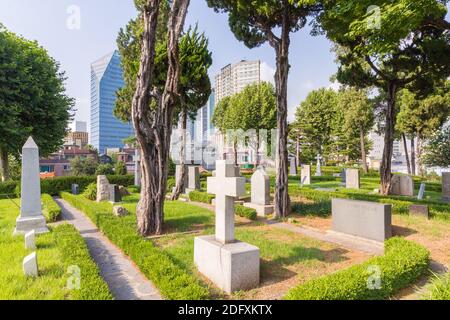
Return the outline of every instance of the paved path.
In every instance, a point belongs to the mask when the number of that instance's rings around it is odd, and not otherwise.
[[[108,285],[112,294],[116,300],[162,300],[161,296],[153,284],[145,277],[128,257],[124,255],[122,251],[109,241],[83,213],[73,207],[65,201],[61,199],[54,199],[62,209],[62,215],[65,220],[76,227],[85,241],[92,257],[99,267],[101,275]]]

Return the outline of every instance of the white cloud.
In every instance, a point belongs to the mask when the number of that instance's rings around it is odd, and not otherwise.
[[[276,69],[272,67],[268,64],[264,62],[262,62],[260,67],[261,75],[261,80],[263,81],[273,83],[271,84],[275,85],[275,75]]]
[[[341,84],[339,82],[335,81],[329,85],[328,88],[329,89],[331,89],[337,92],[338,91],[341,89]]]

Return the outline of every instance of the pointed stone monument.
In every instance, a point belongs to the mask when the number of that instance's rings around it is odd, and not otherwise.
[[[34,229],[36,234],[48,233],[49,231],[47,227],[45,218],[42,213],[40,177],[39,160],[39,148],[30,136],[22,149],[22,165],[21,188],[21,202],[20,215],[16,221],[16,228],[13,234],[25,234]]]
[[[216,217],[215,236],[204,236],[195,238],[194,249],[194,261],[199,271],[217,285],[221,289],[230,294],[236,291],[252,289],[259,285],[260,275],[260,253],[259,248],[249,244],[235,240],[234,225],[234,202],[235,198],[245,195],[245,185],[246,179],[243,177],[236,177],[236,173],[234,165],[224,160],[218,160],[216,163],[216,173],[215,177],[209,177],[207,181],[207,189],[208,193],[216,195]]]
[[[270,178],[265,171],[261,167],[252,175],[251,182],[251,203],[244,203],[244,206],[253,209],[257,211],[258,216],[265,217],[265,216],[274,212],[274,206],[270,204]]]

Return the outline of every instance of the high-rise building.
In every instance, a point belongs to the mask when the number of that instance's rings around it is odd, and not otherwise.
[[[225,97],[233,95],[240,92],[248,85],[257,82],[258,84],[261,80],[261,64],[259,60],[255,61],[249,61],[243,60],[234,64],[230,64],[221,69],[221,71],[215,78],[215,104]]]
[[[69,128],[70,130],[67,135],[65,139],[65,144],[68,145],[75,145],[81,148],[85,148],[88,145],[89,141],[89,135],[87,131],[87,123],[85,122],[79,121],[75,121],[70,124]]]
[[[133,129],[130,123],[124,123],[116,118],[113,113],[116,100],[116,94],[117,90],[124,86],[123,74],[122,73],[120,56],[117,50],[94,62],[91,66],[91,144],[98,149],[99,153],[105,153],[107,148],[118,148],[123,147],[123,139],[133,135]]]

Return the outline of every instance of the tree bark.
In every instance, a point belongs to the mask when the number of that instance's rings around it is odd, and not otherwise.
[[[360,136],[361,152],[361,156],[363,167],[364,173],[368,173],[369,169],[368,168],[367,161],[367,157],[365,147],[365,134],[363,129],[361,127],[360,130]]]
[[[406,136],[403,132],[402,134],[402,138],[404,146],[405,153],[406,157],[407,166],[408,174],[410,175],[412,174],[410,158],[409,157],[407,142]]]
[[[417,137],[418,138],[416,155],[417,161],[418,171],[419,175],[423,177],[425,175],[425,171],[422,162],[422,152],[423,154],[422,142],[423,140],[420,134],[418,134]]]
[[[411,138],[411,173],[414,177],[417,173],[416,150],[415,142],[415,138],[414,134]]]
[[[178,200],[182,192],[185,188],[185,178],[187,173],[186,170],[186,145],[187,115],[187,111],[185,106],[182,107],[181,118],[182,128],[181,145],[179,154],[180,160],[180,174],[176,178],[176,187],[174,192],[171,198],[172,201]]]
[[[9,180],[10,179],[9,170],[9,164],[8,153],[6,149],[7,148],[0,148],[0,172],[2,176],[2,181],[4,182]]]
[[[300,137],[299,133],[297,133],[296,138],[296,162],[297,166],[300,166]]]
[[[136,209],[138,232],[143,236],[163,233],[164,214],[163,210],[167,184],[170,143],[172,129],[173,113],[178,95],[180,73],[179,54],[179,37],[183,28],[190,0],[173,0],[168,23],[168,42],[167,46],[168,62],[167,80],[162,95],[155,87],[151,93],[153,78],[156,37],[160,0],[148,0],[143,9],[144,29],[142,43],[141,58],[136,88],[132,104],[132,120],[141,154],[141,166],[142,176],[141,197]],[[150,109],[151,98],[156,100],[156,109]]]
[[[395,127],[396,117],[397,114],[395,109],[396,105],[396,96],[398,88],[396,82],[390,82],[388,89],[388,100],[386,113],[385,120],[385,132],[383,157],[380,170],[381,182],[381,195],[389,195],[391,191],[392,171],[392,166],[393,148]]]
[[[238,143],[236,137],[233,143],[233,148],[234,158],[234,162],[235,166],[238,166]]]

